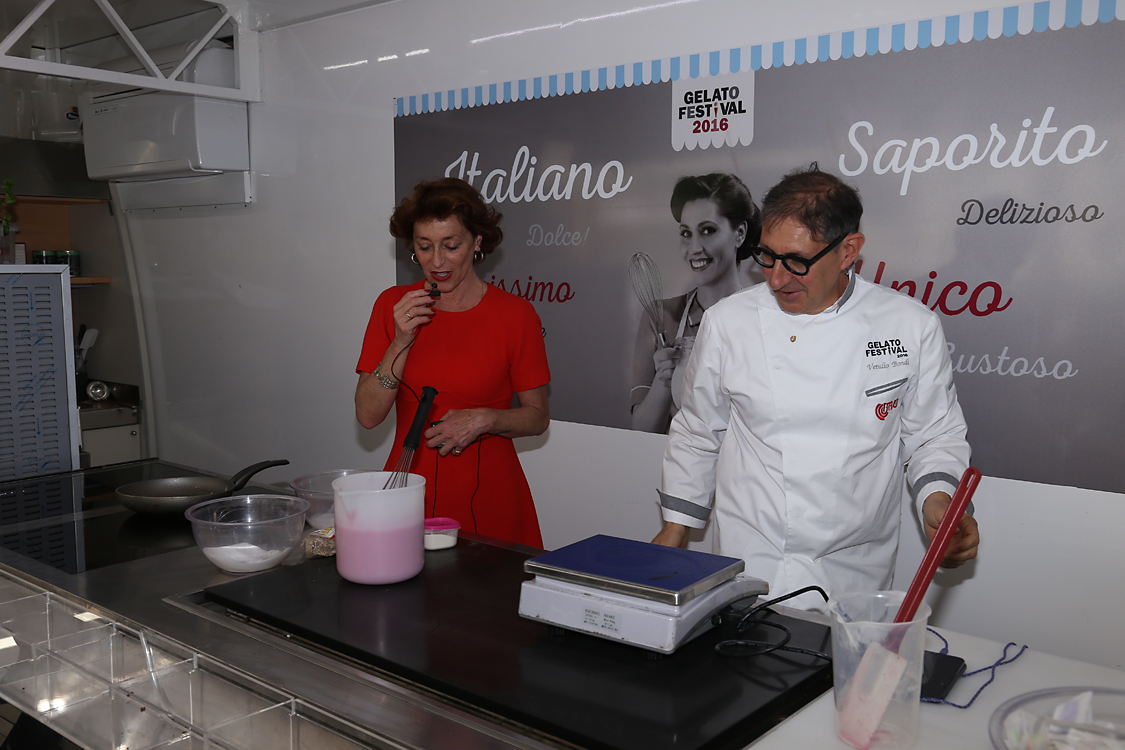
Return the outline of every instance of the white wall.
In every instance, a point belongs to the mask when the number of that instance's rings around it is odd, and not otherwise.
[[[334,467],[381,467],[390,445],[388,428],[363,432],[353,417],[354,366],[372,300],[395,279],[386,219],[393,205],[393,97],[767,42],[984,9],[983,0],[900,0],[884,2],[701,0],[685,3],[653,2],[653,9],[605,17],[639,7],[636,0],[585,0],[565,2],[403,0],[266,32],[262,40],[263,103],[251,106],[251,156],[257,177],[257,202],[249,208],[131,214],[127,222],[136,251],[153,367],[159,454],[166,459],[228,472],[267,458],[288,458],[292,465],[260,475],[267,482]],[[931,593],[939,624],[1002,641],[1013,640],[1056,653],[1125,669],[1125,650],[1117,634],[1122,613],[1121,584],[1112,577],[1125,561],[1109,530],[1124,526],[1125,504],[1120,495],[989,479],[975,500],[983,529],[982,559],[965,573],[944,577]],[[641,539],[652,537],[659,525],[656,499],[663,439],[658,436],[556,421],[545,436],[518,442],[550,548],[599,532]],[[907,524],[899,567],[910,572],[923,549],[916,529]],[[471,44],[472,39],[591,17],[603,18]],[[406,59],[404,52],[424,48],[431,52]],[[367,64],[324,70],[363,59]],[[378,64],[377,58],[392,54],[399,59]]]

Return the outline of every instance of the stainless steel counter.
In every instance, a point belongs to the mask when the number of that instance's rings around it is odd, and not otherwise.
[[[401,748],[449,747],[494,748],[533,748],[556,747],[459,706],[451,705],[357,664],[320,654],[282,635],[272,634],[200,605],[192,596],[207,586],[234,578],[218,571],[195,546],[156,554],[71,574],[8,549],[0,549],[0,570],[45,591],[53,602],[70,603],[121,626],[126,638],[145,633],[147,641],[166,644],[166,650],[182,658],[212,660],[220,671],[229,668],[235,682],[244,682],[251,691],[262,692],[267,685],[290,723],[300,717],[319,726],[331,726],[356,739],[355,747],[378,746]],[[77,524],[117,512],[112,499],[103,498],[67,515]],[[60,727],[65,735],[87,748],[101,747],[101,736],[82,737],[71,728]],[[261,732],[263,744],[237,747],[278,749],[275,736]],[[329,747],[293,739],[293,748]],[[304,554],[298,549],[285,564],[301,563]],[[188,728],[189,738],[202,739],[194,724]],[[16,483],[0,486],[0,497]],[[11,529],[5,524],[0,527],[0,539]],[[0,621],[5,607],[15,606],[0,603]],[[51,724],[50,707],[43,718]]]

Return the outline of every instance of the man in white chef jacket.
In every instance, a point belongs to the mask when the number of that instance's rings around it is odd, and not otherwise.
[[[717,303],[705,313],[686,372],[680,410],[672,422],[664,460],[661,499],[664,526],[653,542],[681,547],[690,528],[702,528],[710,518],[715,525],[716,553],[745,559],[747,573],[771,583],[771,597],[816,584],[831,595],[856,590],[882,590],[890,587],[897,550],[904,468],[927,534],[934,535],[971,455],[943,332],[937,315],[907,295],[862,280],[852,268],[866,238],[858,231],[862,207],[857,191],[814,165],[791,173],[769,191],[762,204],[762,239],[752,253],[767,281]],[[976,556],[979,537],[975,520],[965,515],[942,563],[953,568]],[[822,609],[824,600],[813,592],[786,602],[794,606]]]

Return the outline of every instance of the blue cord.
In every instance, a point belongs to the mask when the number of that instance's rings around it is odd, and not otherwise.
[[[963,709],[969,708],[986,687],[994,681],[997,668],[1013,662],[1026,651],[1027,645],[1022,646],[1014,656],[1008,659],[1008,648],[1017,646],[1014,642],[1010,642],[1005,645],[1001,658],[993,664],[974,671],[963,674],[962,679],[987,671],[991,672],[989,679],[977,689],[972,698],[965,704],[956,704],[943,699],[921,698],[922,702],[945,704],[956,708]],[[930,629],[936,635],[946,644],[940,653],[948,653],[948,641],[934,630]]]
[[[932,627],[927,627],[928,631],[933,634],[943,642],[943,647],[939,653],[943,655],[948,654],[949,649],[949,645],[948,640]]]

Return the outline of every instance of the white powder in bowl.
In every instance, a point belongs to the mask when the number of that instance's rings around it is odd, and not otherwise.
[[[330,505],[328,512],[316,513],[308,512],[306,519],[313,529],[325,529],[334,526],[334,509]]]
[[[424,549],[429,550],[438,550],[451,548],[457,544],[457,534],[455,529],[452,534],[444,532],[432,532],[427,531],[424,536]]]
[[[222,547],[202,548],[204,555],[214,564],[225,572],[238,573],[244,573],[261,571],[273,567],[278,564],[288,555],[290,550],[268,550],[249,543],[241,543]]]

